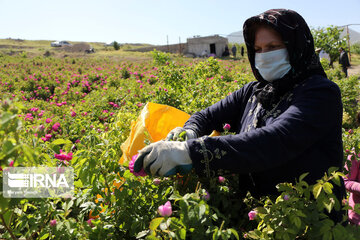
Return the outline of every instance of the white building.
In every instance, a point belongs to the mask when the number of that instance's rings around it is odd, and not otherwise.
[[[228,44],[228,39],[217,35],[213,35],[215,36],[200,37],[188,38],[187,41],[187,45],[185,50],[185,54],[192,54],[193,56],[200,57],[203,55],[204,51],[207,51],[208,55],[214,54],[218,57],[221,57],[225,49],[225,48]]]

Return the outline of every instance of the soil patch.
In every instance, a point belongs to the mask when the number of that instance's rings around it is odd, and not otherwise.
[[[360,65],[355,65],[357,66],[352,65],[352,66],[348,68],[348,74],[349,76],[356,75],[360,75]]]

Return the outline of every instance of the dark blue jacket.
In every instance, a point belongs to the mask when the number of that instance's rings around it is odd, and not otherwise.
[[[336,84],[321,75],[314,75],[295,87],[292,91],[284,95],[278,104],[273,106],[269,111],[263,109],[256,99],[254,91],[258,82],[252,82],[211,106],[192,115],[189,120],[185,123],[184,128],[194,130],[202,138],[187,140],[193,165],[197,174],[208,177],[212,177],[229,173],[239,173],[241,188],[245,191],[250,190],[255,196],[259,195],[276,193],[276,184],[283,182],[292,182],[305,172],[310,172],[304,180],[313,185],[316,180],[321,178],[328,169],[333,166],[342,169],[343,154],[342,139],[342,106],[340,90]],[[207,137],[214,129],[221,132],[225,123],[229,123],[236,134],[216,137]]]

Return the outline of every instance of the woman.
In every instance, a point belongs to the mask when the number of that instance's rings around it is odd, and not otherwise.
[[[274,9],[250,18],[244,23],[243,32],[249,59],[253,73],[257,81],[249,83],[237,91],[211,106],[192,115],[182,128],[177,128],[170,132],[167,139],[175,140],[180,133],[185,131],[188,140],[183,142],[177,141],[162,141],[154,143],[142,149],[135,163],[135,171],[139,172],[142,167],[153,175],[167,176],[177,173],[188,173],[193,167],[197,174],[209,177],[231,173],[239,173],[241,188],[244,192],[249,191],[256,196],[276,193],[276,184],[283,182],[292,182],[303,173],[310,172],[305,181],[312,183],[321,178],[332,165],[341,169],[343,157],[342,140],[342,105],[340,91],[337,85],[329,81],[315,53],[312,35],[304,19],[294,11],[282,9]],[[213,137],[206,137],[214,129],[221,132],[224,123],[229,123],[236,135]],[[344,195],[344,188],[335,186],[334,190],[339,199]]]

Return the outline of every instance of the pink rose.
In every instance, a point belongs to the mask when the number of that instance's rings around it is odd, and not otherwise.
[[[218,180],[220,183],[224,183],[225,182],[225,178],[221,176],[220,177],[219,175]]]
[[[153,179],[153,182],[155,185],[159,185],[161,183],[161,179],[157,178]]]
[[[226,123],[223,128],[225,130],[229,131],[231,128],[230,124]]]
[[[71,117],[75,117],[76,116],[76,112],[75,111],[71,111]]]
[[[52,120],[49,118],[47,118],[46,121],[46,123],[50,123]]]
[[[54,131],[58,131],[60,127],[60,123],[56,122],[58,123],[55,123],[52,127],[53,132]]]
[[[13,167],[14,165],[14,160],[11,160],[9,164],[10,167]]]
[[[255,211],[250,211],[248,214],[249,220],[254,220],[257,214],[257,212]]]
[[[203,199],[207,201],[210,199],[210,195],[208,191],[205,190],[205,194],[202,196],[202,200]]]
[[[145,169],[142,169],[138,172],[134,172],[134,165],[136,160],[138,156],[138,154],[137,154],[135,155],[134,155],[129,163],[129,168],[130,172],[134,174],[136,176],[145,176],[147,175],[145,171],[143,170]]]
[[[73,156],[72,152],[67,153],[62,151],[63,150],[60,150],[60,154],[54,154],[54,157],[60,160],[64,160],[69,161],[72,159],[72,154]]]
[[[51,227],[56,226],[57,222],[55,219],[50,221],[50,226],[53,226]]]
[[[170,216],[172,213],[172,207],[170,201],[168,201],[163,205],[159,206],[158,211],[161,216]]]
[[[91,218],[87,220],[88,225],[91,227],[95,226],[92,224],[92,222],[93,218]]]

